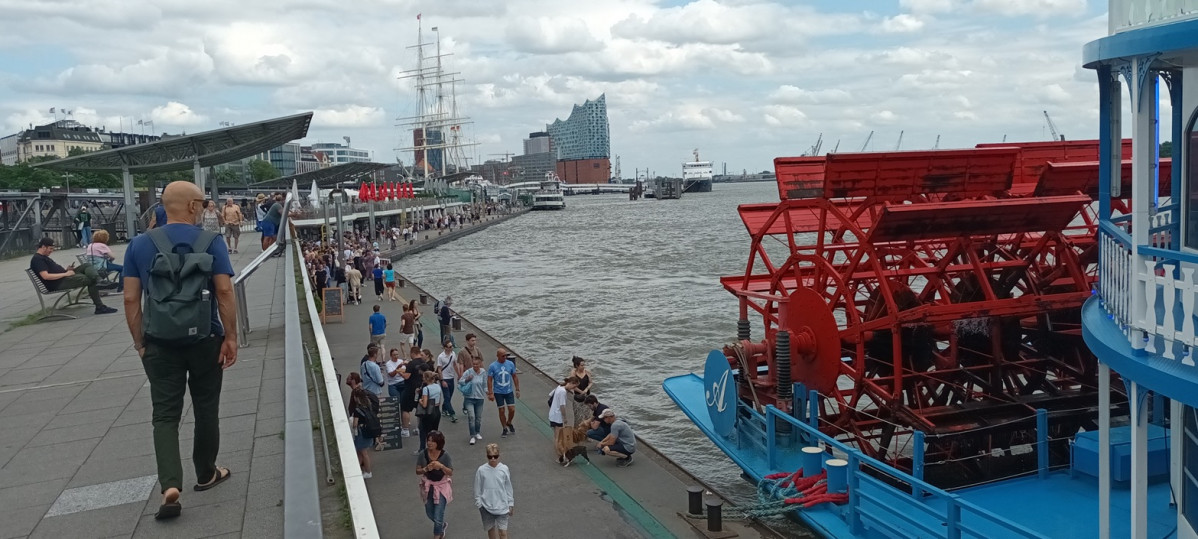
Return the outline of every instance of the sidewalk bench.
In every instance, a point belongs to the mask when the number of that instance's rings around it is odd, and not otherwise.
[[[118,283],[112,279],[112,275],[117,272],[108,269],[108,260],[101,256],[85,254],[78,254],[76,257],[79,264],[92,264],[96,269],[98,274],[101,278],[98,284],[102,287],[106,286],[116,286]]]
[[[25,271],[38,294],[38,299],[42,309],[36,314],[39,314],[38,322],[53,318],[58,319],[76,319],[77,317],[59,311],[61,302],[66,299],[67,303],[61,307],[66,307],[81,304],[81,298],[88,288],[84,287],[50,291],[32,269],[26,267]],[[50,308],[46,307],[44,297],[55,294],[60,295]],[[71,292],[76,292],[73,298]]]

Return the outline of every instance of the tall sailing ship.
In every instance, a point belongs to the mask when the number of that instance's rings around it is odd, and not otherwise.
[[[418,14],[417,44],[407,48],[416,50],[416,67],[401,74],[400,79],[412,80],[418,96],[414,115],[397,119],[403,133],[397,153],[412,152],[412,166],[405,171],[411,178],[445,178],[468,170],[468,162],[463,149],[476,143],[463,141],[461,128],[472,123],[469,118],[461,114],[456,98],[456,85],[465,81],[457,71],[446,71],[443,60],[450,57],[451,53],[442,53],[438,26],[430,29],[436,36],[435,41],[426,42],[423,36],[423,24]],[[411,133],[410,146],[405,135]],[[435,49],[431,55],[427,49]]]

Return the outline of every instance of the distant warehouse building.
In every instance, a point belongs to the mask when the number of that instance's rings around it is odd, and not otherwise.
[[[564,121],[559,119],[547,126],[551,147],[557,161],[556,171],[560,179],[566,183],[577,184],[608,183],[611,177],[610,150],[610,135],[606,105],[605,94],[601,94],[597,99],[585,101],[583,105],[575,105],[568,119]],[[526,141],[526,152],[529,145]]]

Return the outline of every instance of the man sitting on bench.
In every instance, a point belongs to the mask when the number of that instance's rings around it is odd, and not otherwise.
[[[73,264],[65,269],[53,261],[49,256],[56,248],[55,240],[45,236],[39,241],[37,252],[31,259],[30,267],[50,292],[86,287],[89,295],[95,307],[95,314],[105,314],[117,312],[117,309],[105,306],[102,301],[97,284],[100,280],[96,270],[91,264],[84,264],[77,267]]]

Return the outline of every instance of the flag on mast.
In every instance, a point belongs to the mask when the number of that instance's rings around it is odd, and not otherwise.
[[[416,20],[421,20],[421,15],[419,12],[416,18],[418,19]]]

